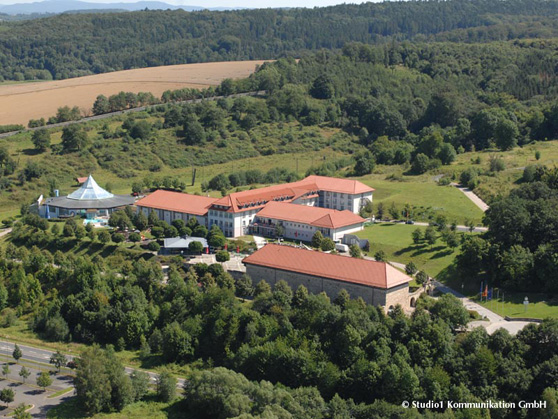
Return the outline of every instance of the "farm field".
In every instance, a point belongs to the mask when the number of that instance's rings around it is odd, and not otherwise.
[[[47,118],[56,114],[58,108],[64,106],[77,106],[86,112],[90,110],[97,96],[101,94],[108,96],[122,91],[131,92],[150,92],[158,98],[164,91],[185,88],[204,88],[217,85],[224,79],[229,78],[235,79],[248,77],[257,67],[266,61],[235,61],[164,66],[120,71],[63,80],[29,83],[0,83],[0,125],[15,124],[27,125],[29,119]]]

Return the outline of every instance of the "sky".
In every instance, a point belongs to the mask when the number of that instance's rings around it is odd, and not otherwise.
[[[199,6],[210,8],[217,7],[236,7],[257,8],[280,7],[304,7],[327,6],[345,3],[361,3],[364,1],[352,0],[347,1],[339,0],[257,0],[259,1],[251,0],[160,0],[169,4]],[[0,4],[13,4],[37,2],[43,0],[0,0]],[[135,2],[140,0],[82,0],[88,2],[101,3],[124,2]]]

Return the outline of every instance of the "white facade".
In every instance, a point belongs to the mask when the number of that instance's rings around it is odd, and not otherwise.
[[[144,215],[148,217],[151,212],[154,211],[160,220],[167,222],[168,224],[172,224],[172,221],[179,219],[183,220],[186,224],[191,218],[195,217],[200,225],[208,227],[207,221],[207,217],[198,215],[160,209],[156,209],[148,207],[143,207],[139,206],[137,210],[142,211]]]
[[[361,208],[365,206],[368,201],[372,203],[372,192],[369,192],[357,194],[352,194],[324,191],[319,191],[319,201],[318,206],[325,208],[329,208],[339,210],[348,210],[354,213],[358,214]]]
[[[345,234],[362,231],[364,223],[359,223],[343,227],[333,228],[318,227],[313,225],[299,222],[287,221],[265,217],[257,217],[256,220],[257,225],[253,226],[252,230],[265,236],[274,236],[277,224],[283,228],[283,237],[294,240],[299,240],[309,242],[317,231],[320,231],[324,237],[330,238],[334,241],[340,241]]]

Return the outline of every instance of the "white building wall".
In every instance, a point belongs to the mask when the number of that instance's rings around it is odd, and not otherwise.
[[[191,218],[195,217],[197,219],[198,223],[207,227],[207,217],[198,215],[185,213],[181,212],[170,211],[139,206],[137,211],[141,211],[145,216],[149,216],[150,212],[155,211],[160,220],[165,220],[168,224],[172,224],[172,221],[179,219],[183,220],[186,224]]]

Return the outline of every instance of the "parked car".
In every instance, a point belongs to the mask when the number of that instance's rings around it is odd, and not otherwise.
[[[412,220],[408,220],[407,219],[406,224],[410,224],[411,225],[416,223]]]

